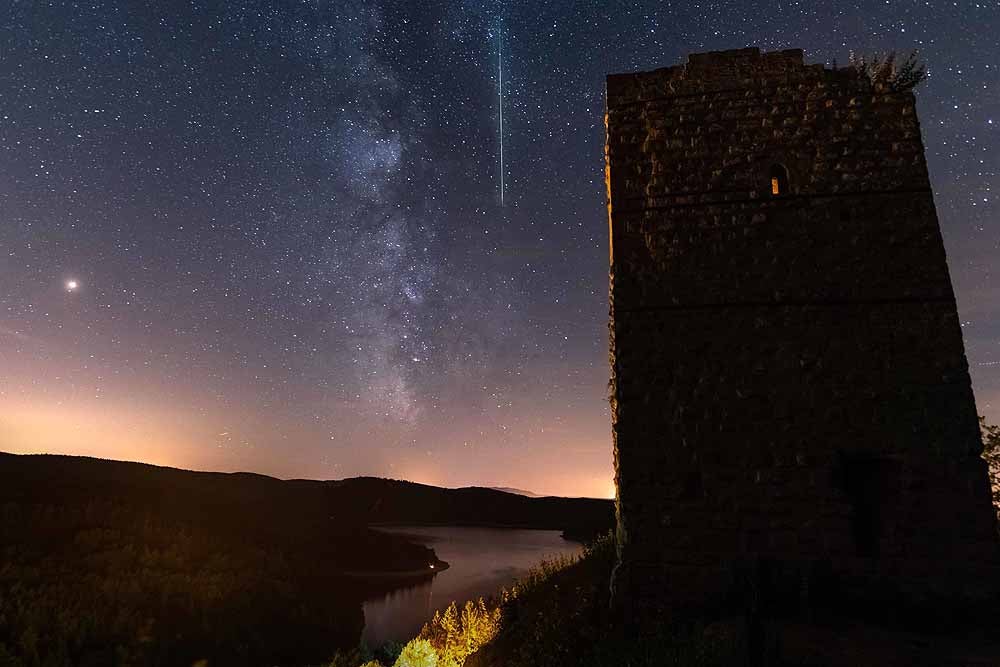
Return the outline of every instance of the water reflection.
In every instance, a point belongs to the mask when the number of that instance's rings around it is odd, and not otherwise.
[[[501,587],[510,585],[530,568],[546,558],[580,553],[583,546],[563,539],[559,531],[450,527],[394,527],[380,529],[389,532],[410,535],[414,540],[432,547],[440,558],[450,563],[451,567],[428,582],[395,590],[385,595],[374,597],[364,603],[365,626],[362,638],[369,646],[376,646],[388,641],[406,641],[415,636],[437,608],[441,609],[454,600],[461,602],[465,600],[493,594]]]

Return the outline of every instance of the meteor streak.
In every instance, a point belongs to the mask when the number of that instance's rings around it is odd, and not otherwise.
[[[498,23],[498,59],[499,81],[499,97],[498,101],[499,113],[499,154],[500,176],[500,204],[502,208],[504,204],[505,185],[504,180],[503,133],[503,77],[502,54],[502,18]]]

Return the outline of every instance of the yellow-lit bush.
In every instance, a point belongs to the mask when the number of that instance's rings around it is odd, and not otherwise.
[[[439,656],[439,664],[443,667],[461,667],[468,656],[493,639],[500,627],[502,611],[499,601],[488,603],[482,597],[475,601],[467,601],[460,611],[458,605],[454,602],[442,613],[437,611],[431,621],[425,625],[420,636],[431,644]]]
[[[438,667],[442,664],[437,652],[430,642],[425,639],[417,638],[406,644],[395,664],[394,667]]]

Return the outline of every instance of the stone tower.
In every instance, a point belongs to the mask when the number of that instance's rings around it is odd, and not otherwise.
[[[611,244],[611,323],[612,407],[619,540],[614,592],[634,609],[724,601],[762,561],[794,595],[821,579],[845,595],[884,595],[920,600],[981,596],[995,589],[997,536],[964,348],[911,92],[872,82],[858,71],[804,64],[802,51],[743,50],[690,55],[687,64],[642,73],[610,75],[607,82],[607,174]]]

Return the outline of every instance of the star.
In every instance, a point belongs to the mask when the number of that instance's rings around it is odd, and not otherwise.
[[[3,362],[0,416],[11,413],[11,392],[75,420],[90,406],[58,403],[62,370],[92,356],[107,372],[106,393],[156,430],[163,409],[192,416],[161,444],[174,464],[301,476],[326,475],[325,456],[342,476],[439,466],[442,482],[493,485],[508,477],[536,490],[605,497],[612,474],[608,435],[607,238],[604,111],[607,73],[647,70],[686,61],[688,53],[755,45],[767,50],[804,47],[811,62],[845,63],[850,50],[916,49],[935,74],[918,92],[928,162],[961,310],[973,382],[989,424],[1000,420],[1000,319],[976,315],[997,312],[1000,277],[994,257],[1000,240],[1000,111],[995,111],[1000,82],[994,25],[1000,25],[998,3],[909,3],[906,12],[883,0],[831,3],[732,3],[717,17],[702,4],[639,0],[611,14],[601,2],[372,2],[224,3],[192,29],[192,12],[159,12],[155,3],[137,3],[126,27],[115,0],[60,4],[62,9],[0,33],[7,61],[0,124],[0,352]],[[96,435],[93,448],[75,439],[76,450],[134,459],[153,447],[129,435],[114,446]],[[253,448],[230,422],[232,405],[267,418]],[[203,41],[225,23],[225,50]],[[124,38],[142,55],[106,53]],[[416,456],[433,442],[441,464]],[[34,432],[21,446],[29,450],[48,435]],[[62,421],[44,425],[59,440]]]

